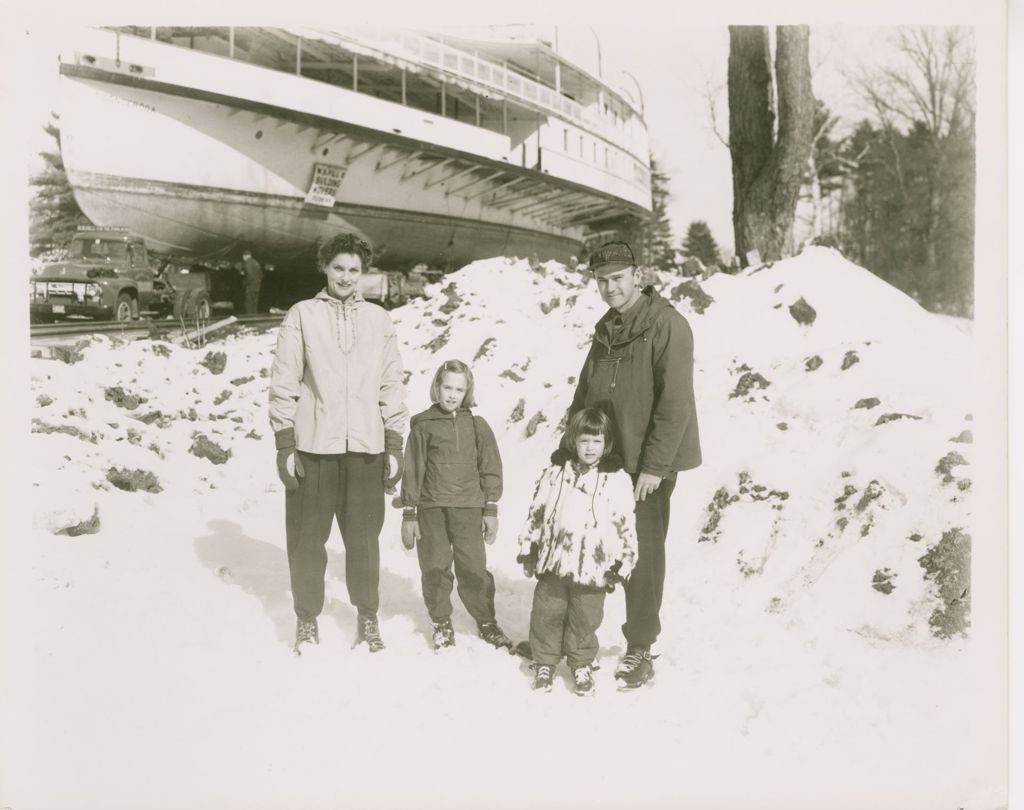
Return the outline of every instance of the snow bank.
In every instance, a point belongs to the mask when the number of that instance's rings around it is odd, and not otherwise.
[[[455,616],[458,648],[447,658],[431,655],[415,557],[400,548],[398,511],[390,509],[382,536],[382,632],[390,649],[378,658],[350,649],[356,622],[344,589],[341,538],[329,541],[327,600],[318,655],[295,660],[288,649],[293,627],[283,535],[283,500],[265,408],[275,334],[240,333],[197,351],[151,342],[92,341],[78,364],[33,360],[34,420],[31,469],[36,519],[26,583],[26,631],[35,652],[13,720],[22,735],[4,759],[17,765],[1,799],[12,806],[191,806],[327,806],[341,795],[363,808],[434,800],[449,806],[517,807],[537,798],[612,807],[630,800],[656,806],[751,806],[755,794],[792,807],[883,805],[969,804],[994,782],[961,764],[977,760],[970,705],[955,698],[970,689],[970,639],[929,623],[948,603],[970,554],[951,540],[921,563],[946,537],[968,537],[971,529],[971,393],[963,383],[975,355],[969,329],[934,315],[833,251],[817,248],[753,273],[714,276],[701,285],[712,302],[698,305],[677,277],[659,276],[658,287],[687,316],[696,337],[695,383],[705,464],[680,477],[673,504],[657,687],[626,695],[615,693],[610,673],[621,650],[622,597],[607,600],[596,699],[580,702],[562,682],[549,697],[530,694],[525,664],[486,650],[459,604]],[[440,362],[458,357],[475,368],[479,411],[495,429],[506,466],[500,536],[489,552],[500,620],[511,637],[526,636],[532,587],[515,565],[515,537],[536,479],[554,446],[595,322],[605,310],[592,281],[559,265],[495,259],[472,264],[432,288],[432,297],[395,309],[412,412],[427,407],[429,383]],[[421,756],[442,738],[451,755],[440,770]],[[93,533],[54,534],[98,515]],[[531,764],[550,754],[562,762],[551,770]]]

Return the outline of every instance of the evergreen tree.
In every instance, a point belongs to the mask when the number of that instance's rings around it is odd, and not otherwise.
[[[675,269],[675,261],[674,238],[666,209],[670,198],[669,178],[661,169],[652,153],[650,159],[652,211],[643,235],[643,254],[640,260],[644,263],[660,270],[669,271]]]
[[[705,267],[721,264],[721,257],[719,247],[706,222],[702,221],[693,221],[689,226],[682,247],[683,254],[687,257],[694,257],[700,260]]]
[[[67,178],[60,150],[59,116],[52,112],[52,120],[43,128],[54,140],[56,149],[39,153],[45,162],[43,170],[29,179],[34,191],[29,207],[29,231],[30,253],[34,256],[65,246],[79,225],[89,225],[89,221],[78,206]]]

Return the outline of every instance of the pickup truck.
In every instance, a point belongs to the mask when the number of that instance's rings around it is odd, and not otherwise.
[[[30,280],[30,314],[32,323],[49,323],[59,319],[77,316],[119,321],[131,321],[143,315],[205,320],[212,315],[213,301],[223,299],[237,301],[241,281],[237,273],[223,273],[198,265],[189,266],[149,253],[143,239],[122,228],[98,227],[80,227],[71,240],[65,260],[47,266]]]

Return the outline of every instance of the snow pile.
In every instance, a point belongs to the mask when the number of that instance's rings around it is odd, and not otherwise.
[[[33,360],[32,478],[36,529],[26,556],[26,628],[36,654],[25,672],[15,726],[29,736],[4,756],[18,766],[3,799],[12,806],[181,806],[322,806],[345,795],[355,807],[422,802],[424,790],[451,806],[517,807],[536,797],[622,807],[643,783],[651,806],[755,806],[744,784],[791,807],[878,805],[895,796],[921,804],[998,802],[997,769],[979,775],[970,704],[952,697],[971,689],[967,621],[971,516],[971,402],[965,381],[975,353],[968,328],[936,316],[832,251],[817,248],[766,269],[696,283],[661,275],[657,286],[689,318],[696,345],[695,383],[705,464],[680,476],[674,496],[656,687],[625,695],[614,692],[611,674],[621,647],[622,594],[607,599],[596,699],[580,702],[563,683],[549,697],[530,694],[526,664],[486,649],[455,597],[456,650],[446,657],[431,654],[415,556],[401,551],[398,510],[389,510],[381,542],[383,656],[350,650],[356,623],[344,589],[344,552],[337,533],[329,542],[327,599],[318,654],[295,659],[288,650],[294,628],[284,548],[283,501],[265,409],[275,333],[238,333],[196,351],[156,342],[91,341],[78,364]],[[592,281],[559,265],[497,259],[472,264],[432,288],[432,296],[395,310],[412,413],[427,407],[429,383],[441,361],[459,357],[475,369],[478,409],[496,432],[506,468],[499,540],[488,550],[502,626],[515,640],[526,636],[532,588],[515,563],[515,539],[536,479],[554,445],[602,303]],[[436,782],[437,767],[420,757],[443,734],[459,774]],[[537,769],[536,741],[571,737],[557,767]],[[173,758],[177,779],[160,802],[149,790]],[[61,727],[60,739],[32,737],[35,729]],[[590,773],[586,786],[565,774]],[[47,778],[56,769],[76,779]]]

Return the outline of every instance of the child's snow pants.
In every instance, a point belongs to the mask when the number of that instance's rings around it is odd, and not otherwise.
[[[534,661],[539,664],[556,665],[564,655],[569,666],[574,668],[593,663],[599,648],[596,631],[602,621],[606,592],[604,588],[580,585],[566,578],[550,574],[540,574],[535,588],[530,623],[530,642]]]
[[[494,597],[495,593],[494,579],[486,567],[486,556],[482,530],[482,508],[460,507],[428,507],[417,510],[421,536],[417,551],[420,566],[423,598],[432,621],[437,622],[450,618],[452,613],[451,592],[456,581],[458,593],[466,609],[478,624],[495,621]]]

